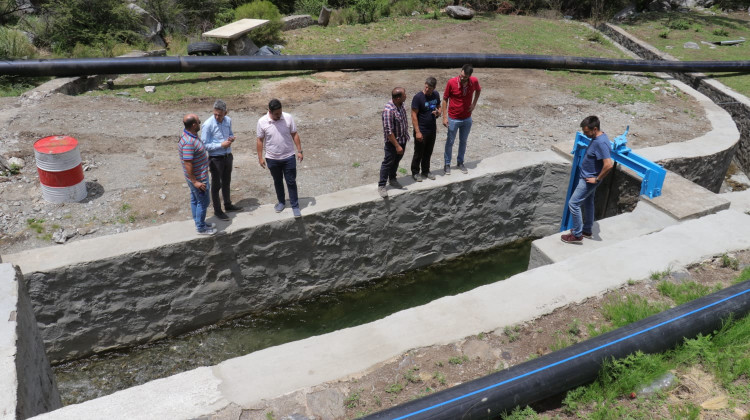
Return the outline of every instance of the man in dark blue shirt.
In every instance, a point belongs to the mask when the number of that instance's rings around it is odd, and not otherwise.
[[[570,233],[562,235],[561,240],[567,243],[581,243],[584,236],[591,239],[594,216],[594,203],[595,191],[601,181],[613,167],[613,161],[611,157],[611,144],[607,135],[600,130],[600,122],[597,116],[589,116],[581,122],[582,133],[592,140],[584,155],[580,165],[580,176],[575,189],[569,201],[569,207],[573,220],[573,227]],[[583,217],[581,212],[583,206]]]
[[[437,80],[433,77],[428,77],[425,82],[424,88],[413,97],[411,105],[411,116],[415,141],[414,146],[414,153],[411,165],[412,176],[415,181],[421,182],[424,178],[435,179],[434,175],[430,173],[430,159],[433,151],[436,138],[436,120],[440,115],[440,95],[435,91]]]

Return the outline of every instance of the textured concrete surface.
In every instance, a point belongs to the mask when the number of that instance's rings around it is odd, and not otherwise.
[[[706,189],[679,176],[668,170],[661,196],[651,199],[643,196],[643,200],[648,201],[665,213],[678,220],[682,220],[700,217],[706,215],[715,213],[729,208],[730,202],[720,195],[714,194]]]
[[[195,418],[219,411],[230,404],[250,409],[257,402],[362,371],[377,363],[416,347],[449,343],[480,332],[495,330],[540,316],[562,306],[604,293],[633,279],[647,278],[652,272],[681,268],[710,256],[750,248],[750,215],[732,210],[725,210],[717,214],[667,227],[659,232],[579,253],[562,262],[547,265],[459,295],[441,298],[426,305],[399,312],[376,322],[270,348],[224,362],[212,368],[201,368],[43,415],[37,419],[136,419],[157,418],[165,412],[174,420]],[[535,296],[525,300],[519,296]]]
[[[17,294],[16,274],[11,264],[0,264],[0,373],[0,419],[16,419],[16,405],[18,389],[18,381],[15,366],[15,359],[17,351],[16,344],[16,324],[18,299]]]
[[[37,328],[30,300],[24,289],[22,276],[9,264],[0,264],[0,373],[0,419],[23,419],[58,408],[62,406],[56,383],[46,356],[43,344]]]
[[[269,205],[237,216],[229,227],[213,238],[196,235],[190,220],[6,256],[2,259],[22,267],[50,359],[57,361],[120,346],[127,346],[184,332],[228,318],[279,305],[477,251],[503,245],[522,238],[543,236],[555,231],[562,210],[564,191],[569,170],[563,159],[551,152],[505,154],[480,161],[466,176],[460,173],[431,182],[413,183],[405,191],[392,191],[389,200],[380,199],[374,186],[365,186],[317,197],[299,220],[275,213]]]

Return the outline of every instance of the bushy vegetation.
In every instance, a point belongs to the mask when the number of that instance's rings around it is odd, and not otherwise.
[[[327,0],[296,0],[294,4],[294,10],[296,14],[307,14],[313,17],[313,18],[317,18],[323,6],[327,6]]]
[[[121,0],[51,0],[47,5],[46,13],[50,18],[50,25],[45,39],[37,34],[36,41],[58,52],[63,53],[72,51],[77,44],[88,45],[96,45],[123,42],[131,44],[136,44],[142,40],[137,31],[142,28],[137,17]]]
[[[270,44],[278,41],[281,37],[280,33],[282,28],[281,15],[278,8],[274,4],[267,0],[255,0],[253,2],[241,5],[235,10],[234,19],[236,20],[248,18],[257,19],[267,19],[269,22],[251,32],[250,37],[256,45]]]
[[[358,21],[358,16],[356,11],[352,8],[345,8],[339,9],[333,11],[330,18],[329,24],[333,26],[348,25],[356,24]]]
[[[3,27],[0,27],[0,57],[8,59],[29,58],[34,58],[36,51],[32,44],[25,34],[20,31]]]
[[[422,13],[426,12],[429,4],[421,1],[415,0],[398,0],[390,6],[390,14],[393,16],[410,16],[413,12],[417,12]]]

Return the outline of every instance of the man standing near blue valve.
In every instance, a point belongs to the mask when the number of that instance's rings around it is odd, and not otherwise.
[[[586,150],[580,164],[580,175],[576,187],[569,200],[569,208],[573,221],[573,227],[569,233],[561,236],[562,241],[568,243],[581,243],[584,237],[591,238],[594,219],[595,201],[595,190],[613,166],[611,155],[612,146],[607,135],[601,131],[599,118],[595,116],[588,116],[580,124],[583,134],[592,140]]]

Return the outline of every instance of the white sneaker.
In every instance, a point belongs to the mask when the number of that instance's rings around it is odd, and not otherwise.
[[[200,235],[212,235],[216,234],[217,230],[215,228],[211,227],[208,227],[201,231],[196,232]]]

